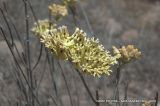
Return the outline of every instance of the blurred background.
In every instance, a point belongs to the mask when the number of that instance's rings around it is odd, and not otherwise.
[[[71,13],[62,20],[58,25],[67,25],[72,33],[76,26],[79,27],[85,31],[89,35],[94,36],[99,39],[106,49],[111,50],[113,45],[120,47],[124,45],[132,44],[139,48],[142,53],[142,58],[139,60],[128,64],[123,67],[121,71],[121,75],[118,86],[120,99],[124,99],[126,95],[130,99],[136,99],[153,100],[158,92],[160,93],[160,43],[160,0],[79,0],[76,6],[76,25],[72,14]],[[53,98],[57,101],[58,106],[71,106],[70,97],[66,85],[66,80],[69,89],[73,106],[94,106],[91,99],[87,93],[85,88],[79,76],[70,64],[64,61],[54,60],[54,69],[50,68],[51,64],[46,60],[47,56],[44,47],[43,48],[41,58],[36,68],[33,72],[34,85],[38,88],[33,87],[33,91],[37,92],[39,100],[43,106],[55,106]],[[13,57],[1,32],[0,35],[0,106],[31,106],[29,105],[25,105],[25,99],[22,99],[23,96],[21,86],[19,86],[17,70]],[[12,25],[13,22],[23,42],[22,43],[26,41],[25,7],[22,0],[0,0],[0,8],[2,8],[10,26],[14,41],[21,55],[24,51],[23,46],[16,35],[17,34]],[[100,100],[101,99],[111,99],[114,95],[116,76],[116,72],[114,69],[110,76],[104,76],[100,78],[94,78],[88,75],[84,75],[85,80],[94,97],[96,97],[96,90],[98,90]],[[32,12],[28,4],[29,24],[30,31],[35,20],[33,14],[39,19],[48,19],[49,15],[48,10],[48,5],[52,3],[60,3],[60,0],[29,0],[33,10]],[[29,31],[29,39],[30,45],[31,67],[33,67],[39,57],[41,48],[38,38],[36,37]],[[11,42],[10,33],[2,13],[0,13],[0,25],[6,34],[7,37]],[[141,106],[141,103],[130,103],[129,106]],[[21,60],[15,51],[15,56],[21,66]],[[106,102],[99,105],[106,106]],[[22,82],[26,83],[23,78],[22,76]],[[59,71],[62,67],[63,71]],[[61,66],[59,68],[59,61]],[[24,69],[23,65],[21,69]],[[52,58],[50,55],[48,57]],[[4,10],[7,9],[7,12]]]

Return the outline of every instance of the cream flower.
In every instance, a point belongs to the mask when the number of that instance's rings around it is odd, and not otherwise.
[[[68,15],[68,11],[66,6],[64,5],[53,4],[48,7],[52,15],[56,17],[56,19],[58,19],[67,15]]]
[[[47,31],[54,29],[55,29],[56,25],[57,24],[54,24],[50,21],[46,19],[44,20],[39,20],[38,23],[35,23],[33,29],[32,27],[32,32],[34,32],[34,34],[38,36],[42,36],[44,32],[45,33]]]
[[[62,26],[57,29],[49,29],[38,32],[36,31],[38,30],[36,26],[33,31],[37,32],[39,34],[40,38],[40,40],[51,52],[52,53],[59,58],[70,61],[74,64],[75,68],[76,68],[80,71],[91,75],[100,77],[102,74],[110,75],[111,70],[111,66],[116,64],[117,62],[116,60],[117,58],[113,56],[107,51],[104,49],[103,45],[100,44],[98,39],[91,38],[87,38],[87,37],[86,33],[78,28],[76,28],[75,32],[72,34],[69,33],[67,28],[66,26]]]
[[[124,47],[126,46],[122,46],[122,47],[118,49],[115,47],[113,47],[113,52],[118,59],[119,57],[119,61],[123,63],[127,63],[131,61],[131,60],[135,60],[140,58],[141,57],[141,53],[138,49],[133,46],[135,45],[127,45],[129,46]]]
[[[81,30],[77,28],[75,32],[72,36],[75,42],[75,44],[74,48],[70,50],[71,57],[71,61],[75,64],[76,68],[82,71],[83,72],[91,75],[100,77],[101,75],[105,74],[110,75],[111,70],[110,67],[115,64],[117,63],[116,58],[110,55],[109,51],[106,51],[103,46],[103,45],[100,44],[98,39],[90,38],[86,38],[86,33]]]

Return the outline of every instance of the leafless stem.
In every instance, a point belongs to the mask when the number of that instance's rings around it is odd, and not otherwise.
[[[158,106],[158,93],[157,91],[155,98],[156,102],[155,101],[155,106]]]
[[[62,73],[62,75],[64,79],[67,90],[70,100],[71,106],[73,106],[71,95],[69,88],[69,85],[68,85],[66,77],[64,73],[61,65],[59,61],[58,60],[58,64]]]
[[[78,73],[83,83],[83,84],[87,91],[92,100],[95,104],[97,106],[98,106],[98,104],[96,100],[94,98],[85,80],[82,74],[77,70]]]

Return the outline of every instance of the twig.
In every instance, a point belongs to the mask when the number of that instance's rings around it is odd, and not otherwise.
[[[157,91],[155,98],[156,102],[155,101],[155,106],[158,106],[158,93]]]
[[[96,100],[99,100],[99,93],[97,89],[96,92]],[[97,102],[97,106],[100,106],[99,102]]]
[[[21,56],[19,51],[15,43],[14,44],[14,40],[11,45],[12,49],[13,49],[14,46],[16,51],[16,52],[18,55],[20,59],[21,60],[22,60],[23,65],[25,65],[26,66],[24,58],[21,57],[23,56]],[[9,20],[11,23],[16,32],[17,36],[19,36],[14,24],[13,23],[9,17]],[[10,23],[8,22],[7,22],[6,18],[7,20],[7,18],[4,14],[3,17],[5,21],[5,23],[8,23]],[[3,3],[4,5],[5,10],[7,14],[8,16],[8,14],[5,3]],[[10,35],[13,35],[11,31],[10,30],[12,29],[8,29],[10,33],[12,34]],[[0,7],[0,11],[3,13],[4,13],[2,9]],[[18,37],[20,41],[21,43],[21,39]],[[8,28],[10,27],[9,24],[8,24]],[[22,42],[21,45],[23,46]]]
[[[124,100],[127,100],[127,96],[128,86],[128,81],[125,85],[125,90],[124,88],[125,92]],[[123,106],[128,106],[128,104],[129,103],[125,102],[124,101]]]
[[[83,15],[85,19],[87,25],[92,36],[96,36],[94,34],[94,30],[93,32],[92,27],[90,23],[87,15],[85,11],[80,3],[78,3],[82,12]]]
[[[28,9],[28,5],[27,0],[22,0],[24,3],[24,7],[25,17],[26,31],[26,42],[25,55],[27,59],[26,58],[27,62],[26,60],[27,65],[26,69],[27,68],[28,79],[30,83],[31,89],[32,90],[34,90],[33,83],[33,77],[31,68],[31,64],[30,51],[30,45],[29,30],[29,21],[28,17],[29,19]],[[31,94],[33,93],[29,94],[29,98],[28,99],[30,100],[31,104],[31,106],[34,106],[34,96]]]
[[[8,12],[8,10],[5,2],[3,2],[3,4],[6,14],[10,17],[8,17],[10,22],[11,22],[12,25],[16,33],[18,39],[23,47],[24,47],[24,43],[22,43],[22,40],[16,27],[9,15]]]
[[[13,57],[14,61],[21,73],[27,84],[29,88],[29,90],[31,90],[31,92],[36,99],[37,103],[41,106],[41,105],[37,97],[36,97],[31,89],[29,82],[28,81],[23,71],[16,58],[14,53],[13,52],[12,47],[11,49],[10,43],[7,39],[5,34],[2,28],[0,26],[0,29],[4,38],[6,42]]]
[[[60,65],[60,69],[62,73],[62,75],[64,79],[67,90],[67,91],[69,95],[71,106],[73,106],[73,104],[70,91],[69,88],[67,81],[67,80],[64,73],[61,65],[59,61],[58,62],[59,67]]]
[[[11,38],[11,48],[13,45],[13,36],[11,28],[7,19],[5,16],[5,15],[2,9],[0,7],[0,10],[4,19],[6,24],[9,31],[9,34]]]
[[[118,101],[118,105],[120,106],[119,99],[119,91],[118,87],[120,78],[121,66],[119,63],[117,70],[116,78],[116,82],[114,94],[113,99],[117,99]],[[116,105],[117,106],[117,102]]]
[[[50,60],[50,55],[46,49],[45,48],[46,55],[48,62],[50,72],[52,81],[53,89],[55,90],[55,94],[58,99],[61,106],[63,106],[62,100],[61,100],[59,96],[61,96],[59,93],[56,83],[54,76],[54,73],[53,73],[55,69],[54,65],[55,66],[55,64],[53,63],[54,62]]]
[[[32,69],[32,71],[35,70],[39,63],[42,55],[43,45],[41,43],[39,55],[37,60],[35,64]]]
[[[98,106],[97,103],[97,102],[94,98],[92,94],[85,81],[84,78],[81,73],[77,70],[78,73],[83,83],[83,84],[85,87],[88,93],[92,100],[95,104],[97,106]]]

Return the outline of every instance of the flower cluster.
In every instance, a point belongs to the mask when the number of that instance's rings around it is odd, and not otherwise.
[[[65,5],[53,4],[48,7],[49,9],[49,10],[53,16],[55,16],[57,20],[60,18],[65,16],[68,15],[68,11],[66,6]]]
[[[98,39],[90,38],[86,38],[86,33],[81,30],[78,28],[77,28],[72,36],[74,36],[73,37],[75,44],[74,48],[70,50],[71,54],[71,56],[72,62],[77,66],[75,67],[81,70],[86,73],[90,74],[94,76],[99,76],[103,74],[105,74],[109,75],[111,71],[110,69],[111,65],[113,65],[117,63],[116,58],[110,55],[109,51],[106,51],[103,46],[99,43]]]
[[[46,20],[42,21],[38,21],[40,22],[37,24],[36,23],[33,29],[32,28],[32,33],[33,31],[35,35],[39,35],[37,36],[39,37],[41,42],[44,43],[45,47],[47,47],[51,52],[51,53],[59,58],[63,59],[68,60],[68,53],[69,55],[68,50],[69,50],[71,45],[73,45],[72,41],[71,43],[70,41],[71,37],[69,36],[67,28],[64,26],[60,27],[57,29],[54,27],[57,25],[51,24],[50,23],[50,22]]]
[[[36,25],[33,29],[34,33],[36,33],[40,35],[40,39],[41,41],[51,52],[52,53],[59,58],[71,61],[77,69],[94,76],[98,76],[98,77],[104,74],[105,74],[109,75],[111,71],[110,67],[115,64],[117,63],[117,57],[112,56],[109,52],[104,49],[103,45],[101,45],[97,39],[92,38],[88,38],[86,37],[86,33],[78,28],[76,28],[75,32],[72,34],[69,33],[67,27],[65,26],[59,27],[57,30],[56,28],[52,29],[46,29],[46,31],[35,32],[38,31],[37,27]]]
[[[36,34],[38,36],[42,37],[43,34],[47,31],[55,29],[56,25],[57,24],[54,24],[50,21],[46,19],[44,20],[40,20],[36,23],[33,25],[36,27],[32,28],[32,33],[33,31],[35,35]]]
[[[58,21],[63,17],[68,15],[68,7],[75,7],[75,5],[77,2],[77,0],[63,0],[63,3],[61,4],[56,4],[54,3],[48,6],[49,12],[50,10],[51,15],[55,16],[55,20]]]
[[[120,62],[125,63],[127,63],[131,61],[131,60],[135,60],[140,58],[141,57],[141,53],[138,49],[133,46],[135,45],[127,45],[129,46],[124,47],[126,46],[122,46],[122,47],[118,49],[115,47],[113,47],[113,53],[114,53],[116,57],[118,57]]]

